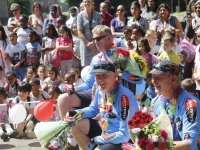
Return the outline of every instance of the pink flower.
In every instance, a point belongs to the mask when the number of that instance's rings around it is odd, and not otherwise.
[[[168,135],[166,131],[164,130],[160,130],[159,133],[164,139],[167,139],[168,137]]]
[[[139,139],[137,144],[138,144],[140,148],[145,149],[146,145],[150,142],[147,138],[143,137]]]
[[[154,150],[155,147],[153,143],[151,142],[149,142],[146,146],[146,150]]]
[[[164,140],[164,142],[159,142],[158,145],[159,150],[166,150],[167,148],[167,144]]]

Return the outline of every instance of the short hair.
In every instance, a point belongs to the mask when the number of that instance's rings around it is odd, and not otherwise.
[[[14,34],[17,38],[17,33],[13,31],[9,32],[8,35]]]
[[[40,85],[40,80],[37,78],[32,78],[29,82],[29,83],[32,82],[36,84],[36,85]]]
[[[62,92],[58,86],[52,86],[48,88],[48,93],[50,90],[54,91],[59,94],[62,94]]]
[[[175,40],[173,36],[168,34],[167,34],[163,36],[162,41],[164,41],[169,40],[171,44],[174,44]]]
[[[126,30],[131,33],[132,33],[132,28],[127,26],[124,26],[123,31],[124,32]]]
[[[28,92],[30,93],[32,88],[31,84],[27,82],[23,82],[19,85],[18,86],[17,90],[19,91]]]
[[[28,23],[28,16],[25,14],[21,14],[20,17],[25,18],[23,19],[27,20]]]
[[[36,67],[32,66],[29,66],[27,69],[27,70],[30,69],[35,73],[37,73],[37,71]]]
[[[196,84],[194,80],[190,78],[188,78],[184,79],[181,83],[181,84],[187,92],[189,92],[194,93],[196,89]]]
[[[20,11],[21,9],[20,5],[16,3],[12,3],[10,7],[10,8],[15,7],[17,7]]]
[[[11,72],[7,72],[6,75],[6,76],[10,75],[15,77],[16,79],[16,73],[12,71]]]
[[[40,12],[42,8],[40,3],[38,2],[34,2],[32,6],[32,12],[34,12],[34,9],[37,4],[39,7]]]
[[[75,79],[75,73],[71,72],[67,72],[69,73],[65,74],[65,76],[69,76],[68,77],[73,79],[74,81]]]
[[[75,72],[80,75],[80,72],[78,68],[71,68],[69,72]]]
[[[141,28],[142,27],[135,24],[132,25],[132,30],[135,30],[133,29],[138,30],[136,31],[140,33],[142,37],[146,35],[145,34],[144,30]]]
[[[156,31],[149,29],[151,30],[147,30],[145,36],[150,36],[148,35],[156,34]]]
[[[93,34],[97,32],[103,32],[107,34],[112,36],[112,34],[111,30],[108,26],[104,25],[96,25],[92,31]]]
[[[29,33],[30,34],[35,35],[33,36],[37,37],[37,32],[34,30],[30,30]]]

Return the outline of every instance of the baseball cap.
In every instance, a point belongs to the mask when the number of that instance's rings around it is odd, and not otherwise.
[[[148,73],[155,74],[162,74],[166,72],[170,72],[170,73],[178,76],[179,74],[179,66],[171,61],[169,60],[164,60],[160,61],[158,64],[154,64],[153,67],[153,69]]]
[[[93,68],[94,69],[93,72],[95,73],[99,72],[97,73],[103,73],[111,71],[114,72],[116,71],[115,67],[112,63],[104,61],[100,62],[99,63],[94,65]]]

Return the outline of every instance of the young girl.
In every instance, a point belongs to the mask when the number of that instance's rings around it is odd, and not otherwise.
[[[59,86],[54,86],[50,87],[48,91],[49,97],[49,98],[53,100],[57,100],[59,95],[63,93],[62,92],[58,87]],[[55,101],[54,104],[54,111],[52,116],[50,120],[52,121],[56,121],[60,120],[59,109],[58,108],[57,101]]]
[[[149,24],[147,20],[148,19],[146,19],[142,17],[141,16],[140,14],[142,13],[139,2],[137,1],[135,1],[131,3],[131,5],[130,10],[133,17],[133,19],[130,19],[127,24],[127,26],[131,27],[131,26],[135,24],[140,26],[143,30],[145,33],[149,28]]]
[[[36,77],[37,73],[37,71],[36,67],[30,66],[27,68],[26,78],[22,81],[27,82],[28,82],[32,79]]]
[[[44,81],[46,77],[46,67],[43,65],[39,65],[37,69],[37,74],[40,81],[40,86],[42,87]]]
[[[10,42],[7,37],[6,33],[3,26],[1,24],[0,27],[0,65],[4,68],[3,75],[4,77],[6,73],[12,70],[11,66],[8,59],[7,58],[5,54],[5,51],[7,46]]]
[[[15,132],[11,127],[9,123],[8,117],[8,113],[7,109],[8,109],[6,105],[2,106],[0,106],[0,135],[1,139],[7,139],[9,135],[10,138],[14,138],[17,137],[18,134],[16,130]],[[2,87],[0,87],[0,104],[5,104],[8,102],[6,101],[7,95],[4,88]]]
[[[153,65],[157,62],[157,60],[155,56],[149,53],[151,50],[150,46],[149,45],[148,40],[145,38],[140,38],[137,43],[137,47],[136,52],[140,55],[141,55],[142,58],[146,61],[148,65],[148,69],[151,70],[152,70]]]
[[[55,25],[49,24],[46,27],[46,32],[45,36],[42,40],[42,60],[41,64],[42,62],[45,66],[49,66],[50,64],[50,60],[49,62],[48,56],[49,52],[55,49],[56,45],[56,39],[58,36],[58,34],[54,26]]]
[[[21,81],[16,78],[16,74],[13,72],[7,72],[6,75],[6,79],[8,83],[6,83],[4,87],[7,94],[8,94],[8,98],[14,98],[18,95],[17,93],[17,89],[19,85],[21,82]]]
[[[124,47],[130,50],[132,50],[134,48],[133,45],[131,37],[132,33],[132,28],[128,27],[124,27],[123,30],[123,38],[124,36],[123,41],[122,39],[120,43],[118,43],[118,47]]]
[[[70,68],[71,70],[72,64],[72,57],[73,53],[72,46],[72,35],[70,29],[68,28],[64,25],[59,28],[59,32],[60,38],[57,38],[56,41],[56,49],[60,51],[61,59],[59,69],[62,73],[62,77],[63,76],[69,71]]]
[[[49,68],[48,71],[48,75],[49,77],[44,80],[42,87],[43,90],[47,91],[49,87],[53,86],[57,86],[61,83],[60,80],[59,76],[58,75],[58,71],[56,67],[53,66]]]
[[[137,47],[137,42],[140,38],[145,36],[145,33],[140,26],[136,25],[133,25],[132,28],[132,37],[134,49],[135,51]]]
[[[76,68],[80,68],[78,69],[81,70],[81,63],[80,59],[81,61],[80,54],[80,42],[81,38],[78,36],[77,23],[73,23],[71,26],[71,28],[73,39],[73,50],[75,55],[74,55],[72,63],[72,67]]]
[[[75,82],[73,84],[74,86],[78,86],[82,84],[83,82],[83,81],[80,77],[80,72],[78,68],[72,68],[71,67],[70,72],[75,74]]]
[[[152,30],[147,30],[145,36],[148,41],[151,48],[150,54],[151,52],[151,54],[156,56],[158,54],[160,47],[161,46],[156,45],[157,39],[157,35],[156,31]]]

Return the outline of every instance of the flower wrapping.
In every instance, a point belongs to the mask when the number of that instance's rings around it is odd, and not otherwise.
[[[117,49],[112,51],[112,56],[111,54],[110,58],[115,65],[121,70],[123,71],[127,71],[129,73],[137,76],[144,77],[147,71],[148,71],[148,67],[146,63],[142,58],[141,56],[140,56],[136,53],[135,52],[126,50],[126,49],[119,48]]]
[[[128,125],[130,130],[130,136],[136,148],[134,149],[139,150],[153,150],[157,149],[162,150],[172,150],[174,146],[173,141],[172,143],[173,138],[172,129],[170,121],[166,113],[164,112],[161,113],[157,118],[153,120],[148,124],[146,123],[149,122],[151,119],[147,117],[149,116],[139,112],[137,112],[133,117],[130,121],[129,119]],[[138,118],[139,115],[141,115],[141,117]]]

